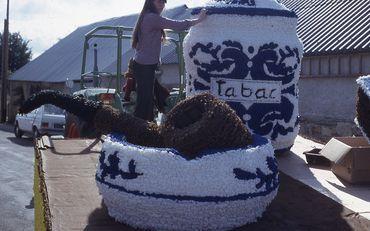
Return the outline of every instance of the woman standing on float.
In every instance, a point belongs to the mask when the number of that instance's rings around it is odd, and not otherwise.
[[[164,29],[170,29],[179,31],[187,29],[197,24],[206,18],[206,11],[203,10],[197,19],[177,21],[160,16],[163,10],[167,1],[165,0],[146,0],[143,8],[136,24],[133,34],[132,46],[136,51],[133,64],[133,72],[136,82],[137,101],[134,116],[150,121],[154,120],[153,108],[154,106],[154,95],[153,90],[155,74],[155,70],[160,61],[161,42],[165,40],[165,34]]]

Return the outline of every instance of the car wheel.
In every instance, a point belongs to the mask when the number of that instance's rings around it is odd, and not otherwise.
[[[21,138],[23,134],[23,130],[22,132],[19,127],[18,123],[17,121],[14,127],[14,133],[17,138]]]
[[[37,128],[35,127],[33,127],[32,131],[33,129],[33,138],[39,138],[40,136],[40,134]]]

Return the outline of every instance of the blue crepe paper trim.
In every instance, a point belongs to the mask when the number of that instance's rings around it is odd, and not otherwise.
[[[264,8],[257,8],[235,7],[204,7],[207,11],[208,16],[209,15],[216,14],[227,14],[225,15],[232,14],[238,15],[259,16],[279,16],[291,18],[298,18],[297,14],[293,11],[285,10],[280,10]],[[199,7],[198,8],[194,8],[191,13],[193,15],[199,14],[200,12],[203,8]]]
[[[106,181],[105,178],[109,175],[111,179],[115,179],[119,175],[123,175],[118,170],[118,166],[101,166],[104,168],[115,168],[111,171],[106,171],[106,174],[102,174],[103,178],[96,175],[96,181],[106,185],[109,187],[126,193],[144,197],[151,197],[159,199],[168,199],[176,201],[185,201],[208,202],[222,202],[231,201],[246,200],[251,198],[265,196],[269,194],[279,187],[279,181],[277,176],[278,170],[276,160],[272,157],[267,157],[266,161],[267,161],[271,174],[259,174],[257,178],[261,178],[259,183],[255,188],[260,188],[264,185],[266,186],[266,190],[260,192],[240,194],[228,197],[216,196],[192,196],[170,195],[165,195],[167,194],[141,192],[137,190],[129,190],[124,187]],[[132,144],[126,141],[125,136],[121,134],[110,134],[109,136],[112,141],[120,143],[126,146],[133,146],[137,148],[144,149],[151,148]],[[247,148],[251,148],[267,144],[268,140],[265,138],[257,135],[253,135],[253,144],[248,146]],[[201,153],[204,155],[210,155],[216,152],[232,150],[234,149],[217,149],[212,150],[207,150]],[[135,171],[133,159],[129,163],[131,163],[130,173],[136,176],[143,175],[142,173],[137,174]],[[158,150],[165,150],[182,156],[179,152],[174,149],[162,148],[154,148]],[[104,163],[105,155],[104,151],[102,151],[100,159],[100,163]],[[116,151],[113,156],[118,153]],[[241,179],[245,181],[249,179]],[[130,179],[136,178],[134,177]]]
[[[151,197],[159,199],[168,199],[176,201],[185,201],[208,202],[225,202],[230,201],[247,200],[247,199],[269,195],[271,192],[278,188],[279,184],[279,181],[276,181],[268,190],[259,192],[252,193],[240,194],[228,197],[214,196],[190,196],[170,195],[154,193],[146,193],[135,190],[129,190],[122,186],[120,186],[107,182],[96,175],[96,181],[106,185],[110,188],[116,189],[123,192],[137,196],[147,197]]]
[[[125,146],[129,146],[137,148],[142,150],[149,149],[153,149],[161,151],[166,151],[182,157],[187,160],[193,160],[188,157],[188,156],[181,153],[175,149],[173,148],[163,148],[147,147],[133,144],[128,142],[123,134],[115,133],[111,133],[113,134],[109,134],[109,136],[113,142],[116,142],[121,144]],[[212,155],[221,152],[225,152],[233,150],[246,149],[254,148],[260,146],[265,145],[268,143],[268,139],[258,135],[254,134],[255,135],[252,135],[253,142],[252,144],[245,147],[237,148],[238,149],[233,148],[213,149],[207,149],[200,152],[197,156],[197,158],[200,158],[208,155]]]

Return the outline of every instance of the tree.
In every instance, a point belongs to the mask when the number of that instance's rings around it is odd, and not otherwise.
[[[31,60],[32,56],[32,50],[28,47],[29,41],[30,40],[27,40],[23,39],[19,32],[14,32],[16,33],[10,33],[9,36],[9,71],[14,72],[26,64]],[[0,33],[0,51],[2,51],[2,44],[3,37],[2,33]],[[2,64],[0,61],[0,74],[2,69]],[[2,60],[2,52],[0,52],[0,60]]]

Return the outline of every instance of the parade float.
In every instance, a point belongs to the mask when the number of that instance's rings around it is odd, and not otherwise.
[[[296,34],[297,15],[274,0],[229,1],[213,0],[205,4],[209,16],[205,21],[191,29],[184,43],[184,55],[187,72],[187,99],[181,102],[170,111],[164,124],[160,125],[145,121],[97,102],[50,91],[41,92],[28,99],[20,111],[24,113],[47,103],[61,107],[90,123],[103,134],[108,134],[103,144],[99,159],[95,180],[110,215],[117,220],[136,228],[160,230],[221,230],[230,229],[257,221],[275,197],[279,186],[278,167],[273,151],[281,152],[291,147],[298,132],[298,81],[303,47]]]
[[[210,0],[202,7],[193,11],[195,15],[202,8],[207,9],[208,17],[204,22],[191,28],[184,42],[184,56],[187,74],[186,87],[187,99],[170,111],[165,123],[159,130],[163,138],[164,148],[153,145],[139,145],[125,138],[126,134],[110,134],[104,142],[96,176],[96,181],[110,215],[119,221],[137,228],[167,230],[227,230],[257,221],[277,194],[278,184],[278,166],[273,152],[283,152],[290,149],[299,130],[298,111],[298,83],[303,47],[296,33],[297,15],[274,0],[264,1]],[[226,132],[242,130],[240,124],[253,134],[250,144],[243,147],[238,142],[226,148],[226,139],[238,139],[242,136]],[[202,99],[206,91],[221,100],[215,102],[231,109],[220,113],[206,106],[208,101],[214,101],[208,96]],[[240,119],[227,122],[237,114]]]
[[[101,104],[63,95],[41,93],[32,99],[36,103],[23,112],[47,102],[69,110],[84,120],[89,121],[102,133],[107,135],[102,146],[83,140],[38,139],[36,144],[35,181],[35,212],[39,204],[44,205],[43,214],[35,215],[35,224],[48,226],[46,230],[134,230],[130,227],[154,230],[225,230],[258,221],[239,229],[270,230],[273,223],[281,230],[298,229],[297,225],[304,230],[314,227],[336,229],[346,227],[349,212],[343,207],[336,207],[334,201],[282,173],[278,176],[279,172],[272,145],[268,139],[272,139],[275,149],[280,152],[289,149],[298,131],[297,82],[302,52],[302,47],[295,33],[296,15],[275,1],[241,0],[215,1],[206,4],[209,15],[206,21],[191,30],[187,39],[185,57],[188,69],[187,90],[188,98],[169,114],[167,122],[161,126],[136,119],[128,114],[118,112]],[[280,165],[294,175],[302,176],[301,172],[290,172],[292,164],[302,164],[294,154],[282,159]],[[301,138],[292,150],[295,154],[319,144]],[[216,100],[202,92],[209,92],[226,101],[238,112],[239,117],[222,102]],[[277,193],[278,187],[282,188],[273,205],[266,209]],[[209,31],[214,34],[196,36],[200,30]],[[312,171],[306,181],[317,182]],[[37,217],[43,217],[45,222],[37,222]]]
[[[251,132],[270,139],[277,153],[289,150],[293,144],[299,129],[298,104],[298,83],[303,52],[303,46],[297,35],[297,15],[275,0],[210,0],[203,7],[207,9],[208,17],[204,22],[191,28],[184,42],[184,56],[187,73],[186,88],[186,95],[190,96],[204,92],[209,92],[228,103],[237,113]],[[192,11],[195,15],[201,8]]]

